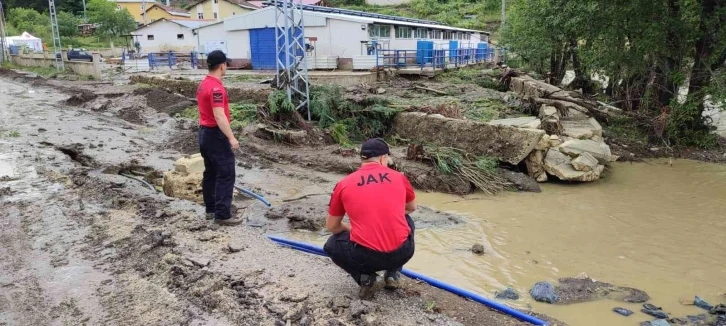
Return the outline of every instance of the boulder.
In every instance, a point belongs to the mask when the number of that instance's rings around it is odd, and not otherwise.
[[[549,146],[552,147],[556,147],[560,146],[563,142],[562,138],[560,136],[556,135],[550,135],[549,142]]]
[[[514,185],[515,188],[520,191],[531,192],[542,192],[537,182],[534,178],[523,173],[508,170],[504,169],[498,169],[499,175]]]
[[[590,119],[576,120],[561,120],[561,124],[563,128],[562,134],[576,139],[590,139],[594,136],[602,137],[602,128],[598,122],[595,119],[591,118]]]
[[[541,182],[547,181],[547,178],[544,167],[544,163],[545,151],[541,150],[536,150],[531,152],[525,160],[525,164],[527,168],[529,176],[533,177],[536,181]]]
[[[534,286],[529,292],[535,301],[548,303],[552,304],[557,302],[558,298],[555,292],[554,287],[551,283],[545,282],[537,282]]]
[[[598,164],[598,160],[589,153],[585,151],[572,161],[573,168],[576,170],[586,172],[592,171],[597,168]]]
[[[547,150],[550,146],[550,136],[546,134],[545,135],[544,133],[535,147],[536,150]]]
[[[458,148],[476,156],[489,156],[511,164],[517,164],[530,154],[544,133],[543,130],[516,128],[500,125],[494,125],[474,121],[449,118],[436,114],[430,115],[419,112],[406,112],[397,114],[393,126],[393,130],[400,135],[419,143],[427,143]]]
[[[503,119],[493,120],[488,123],[494,125],[499,125],[515,127],[524,128],[531,123],[536,122],[540,123],[538,117],[528,116],[527,117],[523,117]],[[537,129],[536,127],[532,129]]]
[[[200,154],[195,154],[190,156],[181,158],[174,163],[174,170],[165,172],[163,176],[163,190],[165,195],[172,197],[189,200],[199,203],[203,203],[201,186],[202,178],[202,174],[204,170],[204,164],[203,159]]]
[[[697,296],[696,295],[693,304],[698,307],[706,310],[710,310],[714,308],[714,306],[701,298]]]
[[[547,83],[543,81],[536,80],[528,75],[524,75],[520,76],[511,78],[510,87],[511,90],[525,97],[543,97],[547,94],[553,94],[551,93],[561,92],[561,89],[553,85]]]
[[[555,118],[558,120],[561,118],[559,113],[557,109],[553,106],[546,105],[542,105],[540,108],[539,114],[539,118],[543,120],[545,120],[548,118]]]
[[[630,310],[625,308],[619,307],[615,307],[617,308],[613,308],[613,311],[623,316],[629,316],[633,314],[633,311]]]
[[[571,139],[564,142],[559,148],[561,152],[574,158],[585,152],[589,153],[598,160],[600,164],[607,164],[611,159],[611,153],[610,148],[607,144],[590,140]]]
[[[544,170],[549,174],[556,177],[561,180],[568,181],[580,181],[584,182],[589,181],[594,181],[599,179],[601,173],[604,169],[604,165],[598,165],[594,170],[587,172],[575,170],[572,164],[570,157],[555,149],[550,149],[547,153],[544,162]]]

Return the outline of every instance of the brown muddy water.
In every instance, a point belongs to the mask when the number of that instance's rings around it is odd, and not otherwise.
[[[465,214],[470,220],[461,227],[420,229],[417,233],[417,253],[406,267],[459,286],[493,297],[495,292],[511,285],[523,298],[510,304],[550,315],[571,325],[635,325],[653,318],[639,312],[640,305],[605,300],[567,305],[551,305],[534,302],[528,294],[529,289],[538,281],[556,282],[558,278],[575,276],[582,273],[604,282],[641,289],[651,296],[650,302],[661,307],[672,316],[705,313],[701,309],[679,303],[680,298],[691,300],[696,294],[714,304],[726,301],[726,236],[726,166],[683,160],[635,163],[616,163],[606,178],[590,184],[542,184],[543,193],[507,193],[492,197],[475,194],[465,198],[434,193],[418,193],[419,202],[437,209]],[[295,233],[294,238],[324,244],[325,237],[311,233]],[[483,243],[488,252],[483,256],[475,256],[468,249],[475,243]],[[617,306],[633,309],[637,313],[627,318],[611,312]]]

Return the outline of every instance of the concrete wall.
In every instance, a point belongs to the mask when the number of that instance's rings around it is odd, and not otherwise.
[[[164,52],[168,51],[185,52],[191,52],[196,46],[196,38],[193,34],[191,29],[169,21],[159,21],[134,31],[134,34],[141,35],[138,39],[143,53],[154,52]],[[183,39],[178,39],[177,34],[183,35]],[[153,34],[153,40],[148,39]]]
[[[99,54],[105,58],[121,57],[119,56],[121,56],[123,52],[123,48],[105,48],[103,49],[95,49],[91,52],[98,52]]]
[[[81,76],[90,76],[96,79],[101,79],[100,56],[98,53],[93,52],[94,62],[68,61],[66,58],[67,51],[63,49],[62,56],[64,59],[64,64],[65,68]],[[26,67],[55,67],[55,60],[52,53],[46,52],[45,53],[28,55],[23,54],[15,55],[11,55],[10,58],[13,64]]]

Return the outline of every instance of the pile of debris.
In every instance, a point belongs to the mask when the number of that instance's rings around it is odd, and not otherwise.
[[[527,129],[545,130],[545,132],[533,150],[524,161],[529,174],[539,182],[546,182],[550,176],[567,181],[594,181],[599,179],[606,165],[618,159],[611,152],[609,146],[604,142],[602,125],[593,116],[607,116],[614,113],[616,109],[600,103],[584,100],[578,93],[566,91],[525,75],[510,77],[510,88],[526,100],[539,108],[538,117],[526,117],[491,121],[490,124]]]

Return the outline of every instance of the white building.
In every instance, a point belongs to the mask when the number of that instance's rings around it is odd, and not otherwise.
[[[140,43],[142,53],[175,51],[176,52],[189,52],[194,51],[197,46],[197,39],[192,30],[211,23],[214,21],[202,20],[169,20],[162,18],[137,29],[131,34],[139,36],[135,38]]]
[[[489,33],[481,31],[453,27],[434,22],[355,11],[305,5],[304,16],[306,42],[314,47],[307,56],[330,59],[337,58],[339,69],[351,69],[354,57],[369,55],[374,42],[381,53],[392,54],[394,50],[406,50],[407,61],[416,60],[417,41],[428,40],[434,42],[434,49],[449,49],[453,41],[461,48],[475,48],[481,43],[487,43]],[[229,18],[221,22],[194,29],[198,52],[207,53],[215,49],[222,49],[233,62],[233,66],[244,66],[250,63],[253,69],[275,69],[275,7],[269,7]]]

